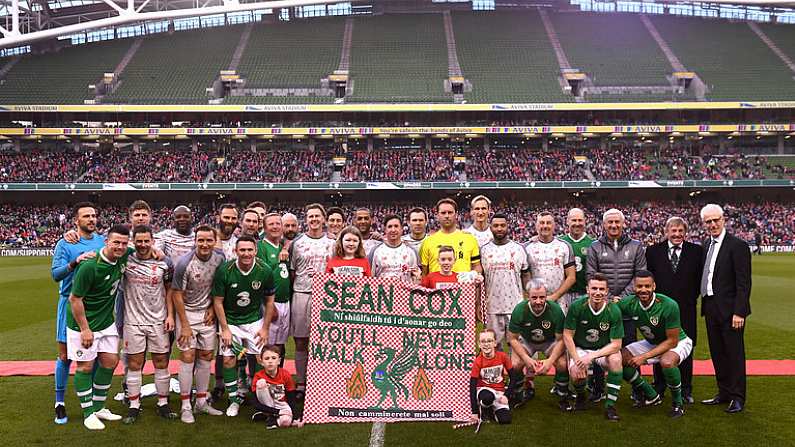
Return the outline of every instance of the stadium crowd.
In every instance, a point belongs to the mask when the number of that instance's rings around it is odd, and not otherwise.
[[[504,151],[493,149],[475,149],[467,154],[469,161],[466,165],[467,181],[492,181],[501,180],[514,181],[547,180],[555,181],[564,180],[582,180],[587,178],[582,166],[575,161],[573,152],[563,152],[559,151],[542,153],[537,150],[523,149]]]
[[[455,181],[452,161],[453,155],[452,151],[444,150],[434,150],[429,153],[423,150],[377,150],[375,151],[352,151],[347,153],[347,161],[342,174],[342,180],[347,181],[365,181],[369,180],[378,181],[390,180],[401,181]]]
[[[542,211],[550,211],[556,218],[557,228],[562,231],[565,226],[565,214],[573,206],[581,207],[586,212],[587,232],[594,236],[602,234],[601,217],[603,212],[611,208],[621,209],[626,214],[628,231],[632,237],[650,244],[662,241],[665,221],[672,215],[679,215],[690,223],[687,239],[696,242],[707,236],[699,222],[699,213],[702,203],[656,201],[627,203],[607,202],[574,202],[550,204],[501,201],[493,205],[493,209],[507,214],[512,222],[512,238],[523,243],[535,235],[535,216]],[[0,208],[0,246],[18,248],[52,247],[65,231],[72,228],[68,205],[24,205],[2,204]],[[724,204],[729,229],[744,240],[753,241],[757,233],[761,233],[763,245],[795,245],[795,207],[792,203],[764,202]],[[405,215],[417,204],[405,202],[385,204],[356,203],[343,206],[350,222],[357,207],[369,205],[373,214],[373,229],[383,233],[381,218],[389,214]],[[114,203],[100,205],[99,226],[104,229],[127,221],[125,205]],[[158,231],[169,227],[171,211],[177,203],[161,204],[153,210],[152,228]],[[197,218],[196,224],[215,224],[214,204],[188,204]],[[269,211],[295,213],[303,222],[303,207],[297,204],[269,204]],[[429,212],[429,231],[439,229],[433,212]],[[467,209],[462,207],[461,220],[468,225],[472,220]]]
[[[101,153],[100,161],[87,170],[80,180],[81,183],[115,183],[138,182],[202,182],[210,171],[210,155],[204,151],[189,152],[161,151],[143,151],[139,153],[114,151]]]
[[[329,181],[331,174],[331,156],[329,152],[317,150],[313,152],[307,151],[260,151],[254,152],[241,150],[228,152],[223,162],[219,163],[213,178],[213,182],[274,182],[305,181],[310,182]]]

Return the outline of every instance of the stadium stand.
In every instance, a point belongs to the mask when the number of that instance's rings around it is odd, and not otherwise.
[[[435,150],[430,152],[423,150],[379,150],[370,152],[364,151],[352,151],[347,154],[348,160],[342,174],[342,180],[347,181],[387,180],[404,181],[450,181],[455,180],[452,162],[453,152],[448,150]]]
[[[708,100],[778,100],[795,98],[795,81],[790,70],[750,29],[746,23],[735,23],[722,20],[715,20],[662,16],[651,16],[650,19],[685,66],[698,74],[710,90],[706,95]]]
[[[395,15],[360,18],[356,19],[353,35],[350,74],[353,81],[353,94],[348,101],[355,102],[452,102],[452,96],[444,91],[444,83],[448,73],[448,63],[442,15],[438,14],[425,15]]]
[[[86,171],[80,179],[80,183],[101,183],[114,182],[118,183],[135,182],[200,182],[204,180],[210,171],[210,155],[206,152],[144,151],[137,153],[126,151],[114,151],[99,154],[101,162],[96,164]]]
[[[57,52],[40,55],[23,55],[20,60],[8,73],[0,83],[0,102],[7,104],[83,104],[84,100],[94,98],[94,94],[89,91],[88,86],[99,82],[105,72],[112,72],[122,58],[133,40],[119,40],[61,49]]]
[[[613,202],[576,201],[555,204],[531,203],[511,200],[493,203],[492,208],[508,214],[512,223],[512,238],[523,243],[534,235],[535,216],[542,211],[551,211],[555,217],[558,229],[564,228],[566,211],[575,205],[586,211],[587,232],[592,235],[600,235],[602,231],[600,222],[602,213],[611,208],[619,208],[626,214],[630,235],[649,244],[662,240],[665,222],[671,215],[679,215],[690,223],[687,239],[700,242],[706,235],[699,221],[698,212],[705,203],[661,201],[641,202]],[[0,247],[51,247],[73,225],[68,217],[69,209],[64,205],[34,205],[0,204]],[[727,228],[742,239],[753,240],[755,232],[762,232],[764,245],[795,245],[795,234],[791,231],[795,223],[795,208],[792,203],[764,201],[763,202],[723,203],[727,218]],[[367,206],[372,210],[375,230],[381,231],[380,218],[393,212],[404,216],[413,206],[422,205],[430,210],[432,205],[425,203],[361,203],[346,204],[344,208],[350,217],[358,206]],[[126,207],[118,204],[99,204],[99,227],[108,228],[114,224],[126,222]],[[156,230],[169,227],[171,212],[176,203],[164,203],[154,208],[152,226]],[[205,203],[189,204],[197,219],[195,223],[213,224],[215,217],[213,205]],[[275,212],[293,212],[303,221],[303,204],[274,203],[268,207]],[[429,217],[429,231],[435,231],[439,226],[431,213]],[[465,224],[471,221],[468,210],[461,209],[461,221]]]
[[[468,152],[467,156],[470,161],[466,165],[467,181],[494,181],[498,180],[519,181],[546,180],[583,180],[588,179],[582,168],[573,158],[573,151],[561,152],[542,152],[538,150],[527,149],[507,150],[490,149],[492,150],[479,149]]]
[[[568,102],[574,99],[564,94],[557,80],[559,72],[555,56],[537,12],[494,12],[478,14],[464,13],[453,13],[453,22],[460,64],[465,78],[472,83],[472,92],[465,92],[465,99],[470,102]]]
[[[317,149],[313,152],[305,150],[281,150],[252,152],[243,150],[229,152],[219,165],[213,179],[216,182],[276,182],[329,181],[331,173],[331,152]]]
[[[107,102],[118,103],[177,104],[181,103],[192,104],[208,103],[206,89],[212,86],[221,69],[225,69],[228,65],[239,39],[242,26],[216,28],[179,32],[169,35],[158,35],[147,37],[120,77],[117,89],[106,98]]]

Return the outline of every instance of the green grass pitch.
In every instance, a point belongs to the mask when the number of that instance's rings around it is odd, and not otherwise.
[[[673,422],[667,418],[668,400],[662,407],[640,410],[629,408],[627,385],[623,389],[618,408],[623,421],[612,425],[604,420],[600,406],[582,414],[560,414],[551,396],[543,392],[531,403],[515,412],[513,425],[503,427],[487,423],[477,436],[470,427],[454,431],[449,423],[411,423],[389,424],[386,429],[385,446],[454,445],[458,446],[491,445],[627,446],[672,444],[765,446],[790,445],[795,437],[795,414],[787,397],[795,382],[795,377],[750,377],[748,383],[749,404],[744,414],[728,416],[718,408],[699,406],[688,407],[685,418]],[[371,424],[341,424],[268,431],[248,421],[251,409],[245,408],[237,419],[200,417],[193,426],[156,419],[152,400],[144,400],[144,414],[136,426],[129,427],[113,422],[103,433],[90,433],[80,424],[79,408],[71,383],[67,395],[70,422],[65,427],[52,424],[53,377],[14,377],[0,379],[0,437],[5,445],[76,445],[90,442],[99,445],[121,444],[125,446],[162,444],[229,445],[259,445],[263,443],[331,446],[368,445]],[[49,278],[49,258],[0,258],[0,299],[5,309],[0,314],[0,360],[42,360],[54,358],[54,318],[57,300],[56,286]],[[795,359],[795,317],[790,300],[795,286],[795,255],[766,255],[754,258],[752,311],[746,334],[747,355],[749,359]],[[710,397],[715,391],[714,378],[697,377],[694,386],[696,399]],[[695,353],[697,359],[709,358],[703,326]],[[540,378],[538,390],[547,390],[551,383],[549,378]],[[110,402],[110,408],[117,413],[124,413],[122,403]],[[116,377],[111,394],[121,389]]]

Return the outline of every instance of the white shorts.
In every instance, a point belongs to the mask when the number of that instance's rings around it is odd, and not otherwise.
[[[165,331],[163,323],[153,325],[132,325],[128,324],[124,325],[123,333],[124,351],[127,354],[138,354],[147,351],[150,353],[159,354],[168,353],[170,349],[169,333]]]
[[[523,337],[519,337],[520,344],[524,347],[530,357],[534,356],[537,353],[544,353],[548,359],[557,342],[557,340],[543,343],[528,343]]]
[[[245,349],[247,354],[260,354],[260,347],[257,346],[258,337],[257,332],[262,328],[263,322],[263,318],[254,322],[241,325],[228,325],[230,331],[232,335],[232,346],[221,346],[220,351],[220,355],[228,357],[232,357],[238,354],[240,349]]]
[[[488,314],[488,320],[486,326],[489,329],[493,330],[495,334],[495,340],[498,346],[502,345],[502,340],[505,340],[511,315],[509,314]]]
[[[290,303],[280,303],[276,302],[274,305],[277,316],[276,320],[271,322],[269,329],[269,344],[274,344],[281,345],[286,344],[290,329],[291,312],[290,307]]]
[[[98,353],[108,353],[119,354],[119,339],[116,324],[112,324],[101,331],[93,332],[94,339],[92,344],[88,349],[82,346],[80,331],[76,331],[69,328],[66,329],[67,343],[67,356],[69,360],[82,361],[92,361],[96,359]]]
[[[608,370],[608,366],[607,357],[603,356],[595,359],[591,362],[596,364],[606,371]],[[598,350],[592,350],[582,349],[578,347],[576,349],[577,353],[580,358],[584,356],[588,355],[597,351]],[[570,368],[575,364],[574,359],[570,358],[569,361],[569,366]],[[590,371],[590,364],[589,369]]]
[[[508,402],[500,402],[500,398],[504,396],[504,392],[495,390],[491,388],[487,387],[477,387],[476,390],[476,397],[480,395],[480,392],[484,390],[493,394],[494,396],[494,400],[493,407],[495,411],[502,409],[510,409]]]
[[[293,337],[300,338],[309,338],[310,334],[311,310],[311,293],[294,292],[292,301],[290,304],[290,333]]]
[[[211,351],[215,352],[217,344],[218,335],[217,330],[215,325],[207,325],[203,323],[204,313],[192,315],[191,312],[187,312],[188,320],[191,324],[192,337],[186,345],[182,345],[177,341],[176,346],[181,351],[195,350],[206,351]],[[181,323],[179,318],[177,318],[176,325],[176,336],[178,341],[181,328]]]
[[[676,346],[670,350],[679,356],[679,362],[683,361],[691,354],[693,346],[692,340],[688,337],[686,337],[678,342]],[[634,356],[645,354],[655,348],[657,346],[650,343],[644,339],[630,344],[626,346],[626,349]],[[651,364],[658,363],[660,360],[659,356],[647,360],[647,363]]]

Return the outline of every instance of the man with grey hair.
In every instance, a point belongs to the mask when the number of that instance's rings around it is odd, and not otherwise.
[[[695,347],[697,336],[697,302],[701,280],[703,251],[702,246],[686,241],[688,224],[682,217],[672,216],[665,222],[665,240],[647,248],[646,257],[648,270],[653,273],[656,285],[656,291],[674,299],[679,305],[681,327],[692,341]],[[692,404],[692,377],[693,369],[692,355],[680,362],[679,368],[682,376],[682,395],[685,403]],[[660,395],[664,394],[666,383],[660,365],[654,364],[655,388]]]
[[[587,258],[587,271],[589,279],[598,272],[604,274],[607,279],[610,298],[615,301],[634,293],[634,275],[639,271],[647,269],[644,247],[640,241],[631,238],[625,231],[625,216],[620,210],[613,208],[606,211],[603,215],[603,235],[589,247]],[[623,320],[624,332],[623,345],[625,346],[637,340],[636,328],[633,320]],[[591,394],[593,400],[601,399],[601,375],[594,371],[594,388]]]
[[[523,377],[523,370],[526,369],[526,380],[524,396],[515,399],[520,404],[532,398],[535,394],[533,379],[536,374],[545,374],[551,367],[555,367],[555,393],[559,398],[559,405],[562,411],[569,411],[568,392],[569,379],[565,351],[565,346],[562,342],[564,315],[560,307],[555,301],[547,300],[548,288],[543,280],[535,278],[527,282],[528,298],[516,304],[510,318],[508,338],[512,350],[511,361],[513,368],[510,373],[512,382],[520,383]],[[546,358],[543,362],[532,358],[538,352],[544,353]],[[515,391],[520,392],[520,388],[514,387]]]
[[[746,319],[751,313],[750,303],[751,285],[751,258],[750,249],[747,243],[726,231],[723,209],[715,204],[709,204],[702,208],[700,215],[705,228],[709,236],[703,243],[706,254],[704,258],[700,287],[702,299],[702,315],[704,315],[711,356],[715,369],[718,392],[713,398],[702,401],[704,405],[716,405],[728,402],[727,413],[737,413],[743,411],[746,400],[746,371],[745,364],[744,331]]]

